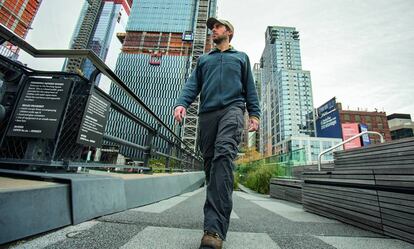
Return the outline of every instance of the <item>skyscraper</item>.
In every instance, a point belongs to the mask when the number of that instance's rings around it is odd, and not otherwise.
[[[253,66],[253,70],[252,70],[254,77],[256,87],[259,98],[259,102],[261,97],[262,75],[262,68],[260,67],[260,63],[255,63]],[[261,140],[260,135],[260,130],[258,131],[250,132],[249,137],[249,147],[253,146],[255,147],[256,151],[261,152],[260,141]]]
[[[120,52],[122,45],[116,34],[121,33],[125,31],[133,0],[99,0],[94,2],[89,1],[85,1],[79,18],[72,37],[71,46],[73,48],[81,48],[92,49],[109,67],[113,69],[115,68],[116,60]],[[69,65],[67,60],[65,67],[69,70],[74,70],[73,66],[80,67],[79,68],[85,77],[89,77],[91,75],[95,68],[89,60],[80,60],[76,59],[71,61],[71,62],[76,64]],[[106,78],[100,82],[99,77],[97,82],[107,93],[109,90],[110,82]],[[84,33],[80,35],[82,31]]]
[[[178,133],[185,133],[185,129],[180,132],[173,118],[172,108],[178,95],[198,57],[211,48],[211,43],[208,39],[206,21],[209,16],[215,16],[216,0],[179,0],[175,1],[159,0],[143,1],[134,1],[123,40],[122,52],[118,59],[115,72],[124,82],[148,106],[170,127],[175,127]],[[107,127],[107,133],[143,145],[147,135],[144,130],[132,130],[131,126],[118,113],[111,113]],[[110,91],[111,96],[147,122],[153,122],[149,116],[114,86]],[[189,112],[186,122],[190,124],[190,131],[197,122],[196,117]],[[127,147],[122,153],[132,157],[140,157]],[[190,135],[188,140],[192,141],[195,149],[196,133]],[[163,147],[160,143],[154,146]],[[120,123],[124,128],[119,128]]]
[[[310,72],[302,70],[299,37],[299,32],[293,27],[268,26],[265,36],[266,42],[265,48],[261,58],[262,78],[261,97],[263,112],[263,117],[261,129],[262,145],[262,149],[265,155],[279,154],[289,150],[282,142],[291,137],[310,136],[314,136],[314,122],[312,90]]]
[[[12,31],[22,38],[25,38],[30,28],[34,18],[40,6],[42,0],[4,0],[0,2],[0,23],[4,25]],[[15,46],[8,42],[0,46],[0,54],[1,54],[12,59],[17,59],[19,49]]]
[[[92,39],[94,31],[97,25],[97,20],[99,20],[99,15],[101,11],[103,4],[103,0],[85,0],[84,4],[73,35],[71,43],[70,48],[75,49],[87,49]],[[81,69],[84,62],[84,58],[71,58],[66,60],[64,66],[65,70],[71,72],[76,72]]]
[[[127,23],[130,13],[130,7],[133,1],[134,0],[106,0],[103,4],[102,9],[99,15],[99,19],[97,21],[97,25],[93,33],[93,36],[89,44],[88,48],[92,49],[110,68],[114,69],[116,64],[116,60],[121,51],[122,43],[117,37],[117,33],[125,32]],[[89,60],[86,59],[82,67],[82,71],[87,78],[91,75],[95,68]],[[109,86],[110,82],[104,85],[100,82],[101,87],[105,90],[109,92]]]

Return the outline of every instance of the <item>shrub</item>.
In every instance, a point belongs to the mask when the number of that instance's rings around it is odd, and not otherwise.
[[[265,165],[259,161],[258,163],[254,163],[250,165],[240,165],[237,169],[237,173],[239,173],[240,177],[239,181],[247,187],[257,192],[264,194],[269,194],[269,189],[270,179],[277,176],[278,167],[275,165]]]
[[[152,173],[165,173],[165,167],[166,169],[165,162],[165,158],[151,158],[149,161],[149,165],[152,169]]]
[[[238,183],[239,185],[240,178],[238,172],[236,171],[237,172],[233,172],[234,178],[233,184],[233,188],[234,190],[238,190],[239,188]]]

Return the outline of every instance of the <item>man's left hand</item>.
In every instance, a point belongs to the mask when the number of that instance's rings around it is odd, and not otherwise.
[[[257,131],[259,127],[259,122],[257,118],[251,117],[249,119],[249,127],[248,131],[250,132]]]

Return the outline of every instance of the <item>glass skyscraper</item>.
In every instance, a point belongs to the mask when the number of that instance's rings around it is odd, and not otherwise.
[[[119,1],[115,0],[104,1],[97,25],[92,38],[89,44],[89,48],[93,50],[111,69],[115,69],[116,59],[120,52],[122,45],[119,39],[117,38],[116,33],[125,32],[127,23],[130,13],[130,5],[129,1],[123,0]],[[95,68],[89,60],[86,60],[82,68],[83,73],[88,78],[95,69]],[[99,85],[105,90],[109,92],[109,81],[105,85],[102,81]],[[109,59],[108,53],[111,55]]]
[[[98,1],[100,0],[92,2],[90,1],[85,1],[79,18],[72,37],[71,47],[82,46],[86,48],[92,49],[110,68],[114,69],[116,60],[120,52],[122,45],[115,33],[124,32],[126,27],[131,8],[132,0],[114,0]],[[83,60],[80,68],[85,77],[89,78],[95,68],[89,60]],[[106,91],[109,92],[109,86],[110,82],[103,82],[101,87]],[[90,30],[88,34],[80,34],[85,33],[86,29]],[[82,45],[80,43],[82,37]]]
[[[117,62],[115,72],[131,90],[171,128],[177,131],[178,135],[182,135],[173,118],[173,106],[185,82],[191,71],[196,49],[194,45],[197,41],[203,43],[202,52],[211,48],[211,44],[207,36],[207,29],[205,23],[209,16],[215,16],[216,8],[216,1],[206,0],[178,0],[174,1],[164,0],[135,0],[132,6],[131,13],[123,39],[122,51]],[[133,130],[131,122],[114,112],[110,114],[107,126],[107,133],[114,136],[142,145],[147,137],[146,131],[142,129]],[[155,124],[154,120],[113,84],[110,90],[110,95],[144,121]],[[121,153],[129,157],[140,159],[141,155],[129,148],[121,148]],[[196,32],[198,27],[204,31],[203,36]],[[155,144],[159,148],[163,148],[167,145]]]
[[[265,39],[266,43],[261,59],[262,76],[261,99],[263,115],[261,130],[261,147],[264,155],[272,155],[286,152],[290,149],[285,146],[283,142],[292,137],[314,136],[314,122],[312,90],[310,72],[302,70],[299,37],[299,33],[294,27],[289,27],[269,26],[266,31]]]

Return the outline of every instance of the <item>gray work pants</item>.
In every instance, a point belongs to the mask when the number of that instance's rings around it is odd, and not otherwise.
[[[232,204],[233,181],[233,172],[234,166],[233,161],[237,154],[243,128],[243,116],[244,110],[240,107],[233,105],[221,110],[199,114],[200,149],[202,153],[204,161],[204,169],[206,174],[207,190],[206,201],[204,207],[204,230],[217,233],[224,241],[228,230],[233,203]]]

